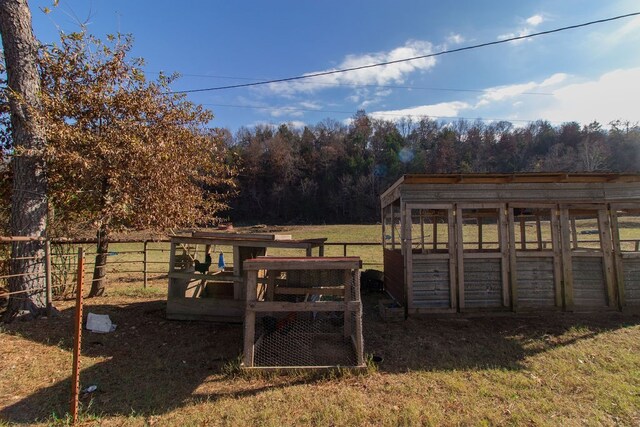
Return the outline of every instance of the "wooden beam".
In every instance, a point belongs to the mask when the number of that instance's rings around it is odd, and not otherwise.
[[[402,246],[404,258],[404,263],[405,299],[404,303],[406,316],[408,308],[413,306],[413,264],[412,241],[412,230],[411,207],[404,204],[401,218],[402,228]]]
[[[536,215],[536,230],[537,234],[538,250],[542,250],[543,249],[541,224],[540,215],[538,215],[540,214]]]
[[[561,247],[563,275],[563,290],[564,306],[565,310],[573,311],[574,306],[573,297],[573,276],[572,265],[571,234],[571,223],[569,219],[569,213],[567,208],[560,208],[560,220],[559,224],[561,240]]]
[[[270,302],[247,302],[247,311],[260,312],[311,312],[315,311],[319,312],[334,311],[340,311],[345,312],[345,317],[348,313],[357,311],[361,304],[359,301],[351,301],[346,306],[344,302],[338,301],[302,302],[282,302],[278,301]]]
[[[608,306],[611,308],[618,306],[617,298],[615,290],[615,278],[613,252],[613,242],[611,234],[611,226],[608,213],[606,209],[600,209],[598,212],[598,225],[603,256],[603,265],[607,296]]]
[[[318,295],[341,296],[345,296],[345,289],[341,287],[314,287],[308,288],[294,287],[290,287],[277,286],[275,289],[275,295]]]
[[[351,270],[343,270],[343,280],[344,286],[343,290],[344,304],[344,318],[343,322],[344,330],[344,337],[348,337],[351,335],[352,321],[351,316],[349,310],[349,305],[351,301],[353,281],[352,272]]]
[[[243,266],[244,270],[253,270],[272,269],[281,271],[292,270],[332,270],[355,269],[359,269],[361,265],[361,261],[359,257],[259,257],[244,261]]]
[[[622,261],[622,254],[618,220],[618,212],[614,209],[610,210],[612,235],[614,246],[614,262],[618,303],[619,309],[623,310],[626,304],[625,298],[624,275],[624,271]]]
[[[510,270],[509,233],[509,222],[506,213],[506,205],[504,204],[499,207],[498,214],[498,232],[500,245],[501,261],[501,279],[502,297],[503,307],[510,307],[510,300],[509,296],[510,292],[510,285],[509,274]]]
[[[461,311],[465,309],[464,286],[464,251],[462,212],[462,208],[458,205],[456,208],[456,250],[457,272],[458,306]]]
[[[457,267],[458,263],[457,258],[456,231],[456,225],[453,207],[450,207],[447,211],[448,239],[449,276],[450,294],[450,309],[457,310],[458,305],[457,284]]]
[[[511,304],[513,311],[518,311],[517,272],[517,264],[515,240],[515,225],[514,209],[509,206],[508,213],[508,218],[509,246],[509,270],[511,297]]]
[[[250,367],[254,367],[254,353],[255,327],[256,313],[252,310],[245,310],[244,327],[244,366]],[[257,283],[258,271],[248,271],[246,274],[246,293],[245,298],[247,305],[252,304],[256,305],[257,293]]]

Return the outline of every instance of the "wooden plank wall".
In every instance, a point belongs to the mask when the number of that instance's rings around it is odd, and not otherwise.
[[[384,249],[383,253],[384,263],[384,286],[386,291],[397,301],[402,304],[405,304],[404,285],[404,257],[399,250]]]
[[[573,282],[573,303],[576,308],[594,308],[607,306],[607,297],[605,280],[603,268],[603,262],[601,257],[583,257],[574,255],[572,258]]]
[[[502,307],[503,303],[502,290],[502,278],[501,259],[464,259],[464,308],[495,308]]]
[[[517,306],[525,308],[554,307],[556,303],[554,273],[554,261],[553,257],[527,257],[523,258],[517,258],[515,265],[515,272],[517,279],[518,286],[517,291]]]
[[[413,306],[408,308],[441,308],[448,309],[451,305],[449,263],[449,259],[441,259],[429,260],[422,258],[416,258],[414,255],[413,266]]]
[[[627,306],[640,307],[640,258],[627,258],[622,260],[622,266],[624,274],[624,288],[625,302]]]

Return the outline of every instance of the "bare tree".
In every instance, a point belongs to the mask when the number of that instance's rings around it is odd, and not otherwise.
[[[37,113],[40,106],[40,83],[37,65],[37,52],[38,46],[32,30],[30,11],[26,0],[2,0],[0,4],[0,33],[2,37],[7,74],[13,148],[12,166],[13,170],[12,205],[10,230],[13,235],[36,237],[44,237],[46,233],[47,211],[47,182],[42,152],[45,147],[45,132]],[[12,257],[11,274],[20,276],[10,278],[9,288],[12,291],[35,290],[44,286],[43,246],[41,241],[15,242],[12,247]],[[30,310],[35,316],[46,307],[44,293],[35,291],[11,297],[5,320],[11,319],[19,310]]]

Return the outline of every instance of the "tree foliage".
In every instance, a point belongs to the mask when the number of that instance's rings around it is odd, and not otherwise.
[[[130,36],[110,36],[107,44],[82,32],[61,36],[61,45],[45,48],[40,57],[43,92],[43,115],[47,131],[47,157],[49,161],[50,199],[55,210],[55,220],[62,224],[84,223],[88,221],[100,227],[160,228],[213,221],[223,208],[234,170],[226,162],[226,152],[218,131],[209,129],[208,124],[212,117],[210,112],[186,100],[184,95],[169,94],[171,77],[162,76],[155,82],[148,82],[140,68],[142,60],[128,60],[131,44]]]
[[[79,229],[95,228],[99,240],[92,294],[102,293],[109,234],[112,230],[126,228],[163,228],[214,222],[225,208],[228,197],[234,190],[234,165],[228,159],[222,131],[208,128],[213,113],[188,101],[184,95],[170,93],[170,83],[176,76],[160,75],[157,81],[148,81],[141,68],[142,60],[128,58],[133,44],[130,36],[109,36],[105,42],[83,32],[61,35],[59,44],[41,47],[39,58],[42,108],[38,112],[46,131],[47,144],[44,152],[49,182],[48,200],[52,213],[49,227],[57,233],[67,235]]]
[[[425,118],[418,120],[405,119],[395,122],[371,118],[360,110],[347,125],[329,120],[299,130],[282,124],[278,127],[264,125],[241,129],[229,143],[244,167],[239,177],[239,197],[232,202],[234,219],[250,222],[340,222],[342,223],[379,221],[379,195],[404,173],[469,173],[566,172],[637,172],[640,168],[640,127],[629,123],[613,122],[607,131],[597,122],[584,126],[572,122],[554,126],[544,120],[517,127],[506,121],[487,123],[469,121],[445,122]]]

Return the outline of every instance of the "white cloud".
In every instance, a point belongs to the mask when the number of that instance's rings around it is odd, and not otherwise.
[[[494,87],[486,89],[485,94],[481,95],[476,107],[480,107],[519,96],[524,94],[528,95],[532,93],[536,93],[542,96],[551,94],[547,91],[561,83],[567,78],[567,74],[561,73],[556,73],[539,83],[533,81],[525,83],[509,85]]]
[[[403,109],[383,111],[379,111],[368,113],[371,117],[379,119],[394,120],[398,120],[403,117],[422,117],[426,116],[433,117],[457,117],[460,111],[462,110],[471,108],[471,105],[465,102],[457,101],[411,107]]]
[[[632,42],[640,39],[640,16],[636,16],[617,29],[600,37],[599,41],[607,46],[614,45],[623,42]]]
[[[554,74],[544,79],[511,85],[489,88],[487,92],[477,97],[475,102],[463,100],[391,110],[382,110],[369,113],[371,117],[390,120],[399,120],[402,116],[459,117],[489,117],[513,120],[548,120],[553,123],[572,121],[587,124],[596,121],[604,125],[616,120],[640,122],[640,110],[637,103],[640,98],[640,67],[628,69],[617,69],[591,79],[559,73]],[[530,95],[531,92],[544,94],[538,96]]]
[[[587,124],[595,120],[604,125],[614,120],[628,120],[632,122],[640,122],[640,110],[637,105],[640,94],[640,68],[614,70],[592,79],[576,76],[571,76],[572,83],[568,81],[570,76],[563,73],[556,73],[539,82],[535,81],[486,89],[488,91],[478,97],[476,104],[472,106],[474,116],[494,117],[515,120],[531,120],[544,119],[554,123],[572,121]],[[542,93],[537,97],[528,93]]]
[[[310,93],[342,84],[353,85],[385,85],[393,83],[403,83],[408,75],[415,72],[428,70],[434,66],[436,62],[435,58],[422,58],[411,61],[400,62],[382,66],[357,70],[349,72],[326,75],[307,79],[289,82],[274,83],[267,85],[267,89],[273,93],[284,96],[289,96],[299,93]],[[358,55],[347,55],[339,65],[334,69],[312,72],[304,75],[313,74],[340,69],[353,68],[377,63],[394,61],[428,54],[432,52],[432,44],[426,41],[411,40],[401,46],[386,52],[381,52]]]
[[[544,17],[540,14],[536,14],[524,20],[524,27],[518,30],[502,34],[497,37],[498,40],[504,40],[516,37],[522,37],[532,33],[537,26],[544,22]],[[512,41],[510,43],[514,44],[518,44],[532,39],[526,38]]]
[[[640,121],[640,110],[637,105],[640,98],[640,67],[630,69],[619,69],[603,74],[599,78],[581,83],[569,84],[555,90],[552,102],[547,105],[529,112],[537,116],[555,121],[576,121],[585,124],[596,120],[602,124],[607,124],[612,121],[620,119],[635,122]]]
[[[321,107],[321,105],[315,102],[307,101],[302,101],[300,102],[299,103],[300,107],[307,109],[320,109]]]
[[[460,44],[466,41],[466,40],[462,35],[454,33],[451,33],[446,39],[447,43],[454,44]]]
[[[304,128],[306,125],[306,123],[302,121],[289,121],[285,123],[290,127],[297,128]]]
[[[539,14],[537,14],[527,18],[525,22],[531,27],[535,27],[542,23],[544,20],[543,16]]]

